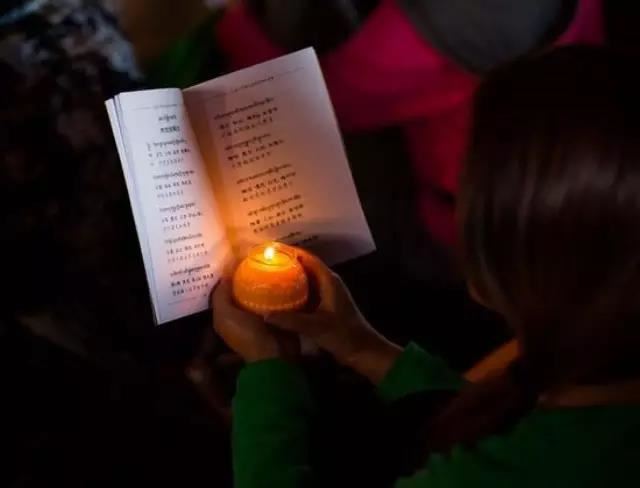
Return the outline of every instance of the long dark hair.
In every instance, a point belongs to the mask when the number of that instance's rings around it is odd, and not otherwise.
[[[565,385],[605,384],[640,375],[640,119],[639,78],[634,72],[635,60],[595,47],[570,47],[519,60],[494,72],[482,85],[476,95],[473,132],[461,183],[459,217],[462,240],[462,260],[470,284],[483,302],[506,317],[521,345],[520,358],[504,373],[464,389],[432,426],[433,448],[445,449],[455,443],[470,444],[511,424],[533,407],[539,394]]]

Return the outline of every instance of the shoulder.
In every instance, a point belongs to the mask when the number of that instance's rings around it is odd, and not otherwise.
[[[635,460],[640,453],[640,409],[631,410],[611,409],[578,409],[561,411],[535,412],[504,435],[488,438],[472,448],[457,447],[445,455],[440,454],[431,456],[423,469],[414,476],[398,483],[398,488],[425,486],[432,488],[440,486],[454,487],[483,486],[513,486],[518,488],[545,486],[580,486],[587,487],[624,485],[629,483],[629,473],[634,473]]]

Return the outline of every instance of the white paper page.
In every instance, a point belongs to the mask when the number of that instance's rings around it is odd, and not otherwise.
[[[157,323],[163,323],[207,309],[210,291],[219,278],[222,267],[230,251],[222,221],[213,196],[209,179],[184,107],[182,93],[176,89],[167,89],[118,94],[113,103],[107,102],[135,219]]]
[[[310,248],[332,264],[373,251],[375,246],[356,192],[333,110],[315,53],[312,49],[307,49],[230,74],[185,90],[185,101],[206,162],[212,169],[216,194],[223,209],[231,240],[239,252],[244,252],[248,246],[275,239]]]
[[[119,110],[114,99],[109,99],[105,103],[110,121],[126,184],[131,205],[132,212],[137,231],[146,276],[150,291],[150,295],[154,304],[153,313],[155,323],[158,324],[158,319],[155,304],[155,297],[150,283],[154,283],[152,262],[149,252],[149,245],[146,233],[141,230],[145,228],[144,221],[141,214],[139,200],[128,160],[127,152],[121,126]]]

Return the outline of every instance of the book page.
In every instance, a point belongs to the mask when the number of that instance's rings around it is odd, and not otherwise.
[[[270,240],[277,240],[309,248],[331,264],[371,252],[375,247],[357,195],[332,107],[315,53],[312,49],[306,49],[184,90],[185,101],[206,162],[210,168],[216,195],[222,208],[230,239],[239,253],[244,253],[248,247]]]
[[[124,93],[107,102],[107,106],[121,159],[142,252],[157,324],[163,323],[207,309],[210,291],[217,280],[230,250],[223,225],[184,105],[182,93],[176,89]]]

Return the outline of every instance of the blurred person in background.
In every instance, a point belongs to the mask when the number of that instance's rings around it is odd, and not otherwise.
[[[162,334],[154,328],[143,269],[125,185],[103,101],[119,92],[140,88],[142,81],[132,50],[112,15],[97,2],[81,0],[3,0],[0,5],[0,206],[3,297],[0,315],[0,382],[4,407],[0,425],[10,458],[2,474],[2,486],[110,486],[136,482],[143,485],[172,486],[202,482],[223,483],[227,471],[225,434],[217,429],[182,375],[182,365],[174,368],[175,379],[166,373],[188,345],[194,328],[168,329]],[[221,449],[212,466],[208,448],[219,441]]]
[[[78,353],[90,355],[89,349],[111,336],[134,316],[137,307],[128,305],[141,292],[134,289],[142,285],[134,232],[131,226],[126,192],[103,101],[118,92],[140,87],[141,78],[130,46],[111,15],[96,3],[79,0],[12,0],[0,6],[0,119],[3,130],[0,140],[0,193],[3,228],[0,251],[5,258],[3,273],[8,311],[22,322]]]

